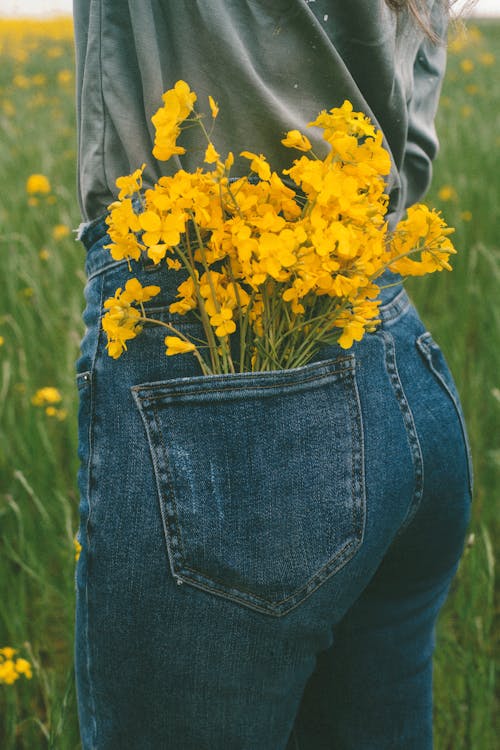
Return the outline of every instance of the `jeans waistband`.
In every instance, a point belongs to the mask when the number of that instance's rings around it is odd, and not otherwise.
[[[78,233],[78,238],[83,244],[87,251],[86,264],[86,271],[88,279],[106,268],[122,264],[126,265],[127,261],[116,261],[112,259],[108,251],[104,250],[104,245],[110,240],[107,234],[106,214],[92,221],[79,226]],[[392,320],[404,312],[409,305],[410,301],[402,283],[402,276],[387,270],[375,281],[381,288],[380,297],[382,301],[379,312],[379,316],[383,322]],[[136,263],[132,262],[133,268]]]

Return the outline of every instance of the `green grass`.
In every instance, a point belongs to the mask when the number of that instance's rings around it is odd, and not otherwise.
[[[73,372],[82,330],[83,248],[70,236],[56,240],[51,231],[59,223],[73,229],[80,221],[76,197],[73,83],[59,80],[58,72],[73,69],[72,40],[43,38],[40,27],[34,27],[34,37],[0,50],[0,173],[3,179],[0,200],[0,372],[0,647],[12,646],[33,663],[33,679],[20,678],[13,686],[0,685],[0,748],[7,750],[35,750],[46,747],[68,750],[79,747],[72,669],[74,589],[74,535],[77,525],[76,395]],[[439,624],[435,665],[436,750],[489,750],[495,747],[495,659],[498,654],[493,542],[498,534],[500,469],[500,314],[499,177],[497,167],[500,144],[500,92],[496,65],[487,65],[483,53],[493,53],[500,60],[500,24],[491,22],[480,25],[481,34],[470,33],[462,48],[452,50],[437,124],[442,145],[428,202],[442,209],[448,222],[456,227],[455,244],[459,250],[452,274],[443,273],[407,284],[422,316],[447,356],[461,395],[468,426],[475,468],[475,494],[469,544]],[[35,390],[48,385],[59,388],[68,417],[58,420],[30,402]],[[43,172],[50,180],[55,201],[29,206],[25,189],[27,176]],[[445,201],[438,195],[443,186],[453,186],[457,196]],[[475,64],[468,74],[459,65],[466,58]],[[48,261],[39,256],[42,248],[49,252]],[[45,83],[32,77],[41,72],[46,78]],[[6,31],[0,21],[0,41]]]

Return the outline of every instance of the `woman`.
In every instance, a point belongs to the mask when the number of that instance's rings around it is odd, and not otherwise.
[[[386,272],[382,278],[381,326],[346,354],[336,346],[323,347],[311,363],[290,373],[246,373],[236,398],[231,374],[208,389],[192,357],[165,358],[158,329],[146,329],[119,362],[107,356],[100,321],[103,301],[131,276],[126,262],[113,261],[106,248],[105,209],[117,194],[114,180],[146,162],[145,187],[167,173],[199,164],[196,135],[190,135],[187,154],[161,164],[151,157],[154,135],[151,117],[161,103],[161,94],[182,77],[202,98],[211,93],[220,106],[215,141],[220,152],[248,150],[265,154],[277,171],[289,164],[289,154],[278,143],[289,128],[302,129],[318,112],[349,100],[382,128],[391,157],[389,224],[393,228],[407,207],[420,200],[429,185],[437,141],[433,123],[444,69],[447,14],[444,1],[304,0],[191,3],[75,0],[79,144],[79,194],[84,221],[79,235],[87,250],[86,331],[77,367],[80,396],[80,557],[77,570],[76,672],[82,741],[84,749],[165,748],[180,750],[250,749],[425,750],[432,747],[432,658],[435,624],[461,555],[471,499],[472,475],[465,427],[456,388],[440,350],[422,324],[398,277]],[[132,262],[134,276],[163,290],[155,312],[196,334],[196,322],[167,313],[180,279],[169,269]],[[191,400],[171,399],[173,379],[197,395]],[[233,175],[248,168],[237,161]]]

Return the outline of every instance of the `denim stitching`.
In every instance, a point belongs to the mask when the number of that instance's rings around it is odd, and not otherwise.
[[[254,593],[246,590],[242,588],[238,589],[232,589],[236,592],[236,596],[232,596],[227,590],[227,584],[214,578],[209,578],[196,569],[186,565],[185,561],[181,559],[179,567],[192,573],[200,577],[196,579],[199,588],[216,593],[236,601],[241,601],[241,597],[238,598],[238,591],[262,602],[265,607],[260,607],[256,603],[253,608],[266,612],[269,605],[267,600],[263,599]],[[313,581],[319,580],[318,584],[309,590],[307,595],[309,595],[318,588],[326,577],[335,571],[335,563],[343,556],[348,554],[351,548],[358,540],[354,540],[347,543],[338,551],[336,555],[332,558],[307,582],[297,591],[280,601],[279,605],[273,605],[279,615],[279,610],[283,609],[283,604],[290,600],[298,599],[297,605],[302,598],[301,595],[304,589],[308,589]],[[158,446],[162,453],[166,465],[168,466],[168,459],[162,441],[158,441]],[[209,584],[210,581],[217,584],[226,589],[221,591],[211,588]],[[175,497],[170,479],[168,483],[170,490],[171,498]],[[158,429],[155,410],[153,409],[155,424]],[[175,514],[173,519],[176,529],[177,527]],[[252,606],[245,598],[245,602],[248,606]],[[175,528],[173,534],[177,534]],[[159,494],[163,497],[163,492]],[[203,577],[203,581],[198,579]],[[334,570],[330,571],[331,566]],[[203,583],[207,580],[207,584]],[[186,556],[184,552],[184,559]]]
[[[95,405],[95,371],[101,336],[102,329],[98,325],[95,347],[91,365],[90,398],[90,420],[88,434],[89,448],[87,478],[87,490],[88,514],[85,529],[87,548],[87,577],[85,583],[85,593],[86,615],[85,631],[87,662],[86,666],[89,689],[89,699],[93,732],[93,742],[95,747],[97,747],[97,736],[96,705],[91,674],[90,640],[89,637],[89,607],[88,584],[90,572],[91,553],[90,555],[91,543],[90,524],[92,512],[92,505],[90,499],[91,493],[92,475],[94,452],[93,450],[95,417],[94,413]],[[102,307],[103,297],[103,286],[102,283],[99,295],[100,300],[99,303]]]
[[[164,535],[170,567],[173,576],[178,580],[177,567],[181,567],[176,560],[179,556],[179,552],[172,549],[170,539],[172,535],[168,533],[171,517],[175,525],[176,512],[171,480],[165,482],[170,490],[170,499],[165,502],[162,479],[168,475],[167,457],[161,439],[161,431],[158,422],[156,412],[153,411],[152,416],[154,424],[150,423],[136,393],[132,393],[144,425],[154,471],[157,494],[164,531]],[[157,461],[161,458],[161,464]]]
[[[363,540],[365,519],[364,504],[363,430],[358,388],[353,367],[342,373],[348,376],[355,399],[355,405],[347,398],[352,439],[351,446],[351,484],[353,524],[352,532],[354,537],[343,545],[332,558],[298,589],[285,598],[274,604],[241,586],[237,589],[229,588],[226,583],[204,573],[186,564],[186,554],[183,546],[177,521],[177,512],[175,504],[175,493],[169,469],[168,454],[163,443],[155,406],[148,398],[140,395],[138,386],[132,387],[133,395],[144,423],[156,473],[156,482],[172,572],[178,583],[182,580],[200,589],[247,606],[252,609],[268,614],[279,616],[288,612],[319,588],[325,580],[343,567],[359,548]],[[354,431],[360,436],[359,450],[354,448]],[[163,491],[164,483],[168,489],[168,502]],[[192,573],[192,577],[182,578],[182,572]],[[177,548],[174,552],[169,541],[175,541]],[[145,412],[146,408],[149,413],[149,420]],[[161,456],[161,466],[158,461]]]
[[[352,436],[353,446],[351,451],[353,458],[352,472],[353,482],[353,499],[359,498],[360,506],[358,516],[362,521],[358,532],[360,546],[363,542],[366,523],[366,487],[364,467],[364,456],[365,452],[364,437],[364,428],[361,401],[357,382],[356,371],[353,370],[352,375],[354,390],[356,401],[356,408],[349,402],[353,415],[352,422],[356,422],[359,436],[359,446],[354,445],[354,435]]]
[[[467,461],[468,483],[469,491],[472,498],[473,493],[473,467],[469,441],[464,417],[456,397],[448,385],[445,379],[434,365],[430,350],[433,345],[440,351],[440,347],[434,340],[431,333],[427,331],[418,338],[416,343],[418,348],[423,355],[429,368],[443,388],[453,403],[460,425],[464,442]]]
[[[287,388],[317,380],[319,385],[324,379],[330,379],[334,382],[351,374],[354,367],[354,359],[352,356],[341,360],[325,360],[316,364],[324,367],[324,362],[332,362],[331,368],[326,372],[317,372],[308,377],[290,381],[290,377],[281,382],[274,382],[267,385],[255,383],[255,377],[251,383],[240,385],[233,385],[226,379],[220,379],[224,392],[230,392],[244,390],[262,390],[282,388]],[[146,393],[141,397],[149,402],[161,400],[171,395],[178,396],[198,395],[215,392],[220,393],[222,387],[209,387],[203,388],[201,382],[202,376],[195,376],[190,384],[197,386],[190,392],[180,392],[170,386],[165,386],[164,382],[132,386],[131,391]],[[244,372],[233,374],[238,377],[257,374]],[[163,393],[152,395],[148,392],[161,389]],[[267,371],[268,376],[272,377],[274,371]],[[192,378],[183,378],[184,384]]]
[[[166,527],[170,530],[170,534],[166,535],[167,546],[171,556],[171,568],[174,575],[177,579],[177,571],[183,567],[183,563],[186,557],[178,522],[178,515],[176,504],[174,486],[169,466],[168,453],[161,438],[161,430],[159,425],[157,412],[153,409],[152,414],[156,428],[158,452],[161,452],[163,461],[162,474],[165,486],[169,488],[169,499],[166,503],[161,501],[164,496],[162,491],[159,493],[160,505],[166,505]],[[172,548],[168,540],[169,536],[175,550]]]
[[[380,306],[379,311],[379,316],[383,325],[386,323],[391,323],[406,313],[411,306],[411,301],[404,287],[392,300]]]
[[[391,334],[384,331],[379,331],[384,343],[387,371],[398,402],[405,426],[414,469],[414,478],[415,482],[413,496],[407,514],[398,531],[397,535],[401,534],[408,526],[413,519],[420,505],[423,495],[423,485],[424,473],[423,458],[420,444],[412,412],[403,389],[398,370],[396,356],[394,340]]]
[[[199,576],[199,581],[200,587],[203,587],[210,591],[210,583],[214,583],[221,586],[221,594],[224,595],[224,590],[234,591],[237,598],[238,594],[243,594],[249,598],[249,601],[256,600],[261,601],[264,607],[269,606],[278,610],[282,609],[284,604],[295,599],[302,600],[302,591],[307,590],[307,596],[318,588],[321,584],[331,573],[330,568],[333,567],[336,571],[335,564],[339,558],[348,553],[352,547],[359,540],[355,539],[348,542],[321,568],[304,584],[296,591],[282,599],[280,599],[275,605],[242,585],[237,589],[232,587],[228,589],[227,583],[213,576],[209,577],[197,569],[187,565],[184,563],[181,568]],[[318,578],[321,578],[320,583],[315,585]]]
[[[95,271],[91,271],[88,275],[88,281],[89,281],[102,274],[106,271],[111,268],[115,269],[128,264],[127,259],[122,261],[112,261]]]

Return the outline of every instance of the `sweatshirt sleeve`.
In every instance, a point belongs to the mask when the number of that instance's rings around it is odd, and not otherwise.
[[[413,73],[413,93],[409,103],[408,118],[408,132],[401,174],[405,199],[404,203],[406,208],[421,200],[429,187],[432,175],[432,163],[437,154],[439,145],[434,122],[438,106],[446,65],[446,42],[447,20],[445,13],[441,9],[441,3],[436,2],[432,14],[433,28],[439,39],[434,41],[426,37],[419,48],[414,62]]]

